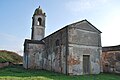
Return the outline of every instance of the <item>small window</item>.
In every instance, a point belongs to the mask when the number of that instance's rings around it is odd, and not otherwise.
[[[42,19],[40,18],[38,18],[38,25],[41,25],[42,21]]]
[[[59,46],[60,44],[58,38],[56,41],[56,46]]]

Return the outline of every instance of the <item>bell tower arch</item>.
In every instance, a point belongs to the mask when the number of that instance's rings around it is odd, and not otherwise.
[[[34,40],[40,40],[44,38],[45,32],[45,19],[46,15],[45,14],[40,7],[40,5],[35,11],[32,18],[32,32],[31,39]]]

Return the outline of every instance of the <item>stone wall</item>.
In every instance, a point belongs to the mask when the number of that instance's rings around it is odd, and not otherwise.
[[[58,72],[66,74],[67,73],[66,68],[67,65],[66,60],[66,56],[67,58],[66,54],[66,50],[67,42],[66,44],[67,39],[66,41],[67,36],[66,33],[66,28],[65,28],[61,30],[60,30],[45,38],[43,40],[45,43],[45,54],[44,52],[42,59],[43,57],[43,69],[50,70],[51,71]]]
[[[116,73],[120,73],[120,51],[115,51],[117,50],[113,51],[103,51],[102,54],[102,60],[103,72],[107,72]]]
[[[69,30],[69,34],[68,32],[69,40],[68,38],[69,43],[80,45],[93,46],[98,46],[96,47],[100,46],[101,48],[101,35],[99,33],[90,31],[82,30],[75,27],[70,27]]]
[[[92,31],[88,30],[90,31],[83,30],[74,26],[72,27],[71,25],[68,30],[68,48],[69,46],[68,50],[69,48],[68,63],[68,71],[69,71],[68,73],[72,75],[79,75],[86,74],[85,72],[84,74],[83,67],[83,56],[85,55],[89,55],[90,57],[90,64],[87,66],[90,66],[90,69],[88,74],[96,74],[100,73],[100,53],[102,53],[101,42],[101,38],[99,37],[101,37],[99,33]],[[79,27],[81,25],[80,23]]]
[[[42,39],[41,42],[45,43],[43,44],[39,43],[40,41],[32,41],[30,40],[25,42],[24,62],[24,66],[25,68],[36,69],[43,69],[52,71],[57,72],[58,72],[62,73],[67,74],[67,69],[66,65],[67,66],[66,60],[67,54],[66,56],[67,39],[66,40],[67,36],[66,29],[65,27],[64,29],[62,29],[56,32],[51,35],[46,37],[47,38]]]
[[[30,40],[27,40],[25,43],[24,56],[23,61],[23,65],[25,68],[36,69],[42,69],[42,61],[43,63],[41,56],[42,58],[42,53],[43,55],[45,45],[39,41],[34,41],[34,42]]]

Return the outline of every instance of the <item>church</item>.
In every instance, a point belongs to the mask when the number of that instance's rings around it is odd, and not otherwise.
[[[100,56],[102,52],[101,39],[101,31],[99,30],[93,25],[88,21],[86,19],[73,23],[69,24],[55,32],[45,37],[45,23],[46,15],[40,7],[38,7],[35,11],[32,18],[32,28],[31,39],[25,39],[24,45],[24,49],[23,64],[24,68],[29,69],[42,69],[51,71],[65,74],[70,75],[75,75],[94,74],[99,74],[101,69],[101,67]]]

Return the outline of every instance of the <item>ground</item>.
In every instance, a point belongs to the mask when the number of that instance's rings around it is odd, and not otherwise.
[[[63,74],[51,72],[43,70],[27,70],[25,69],[21,66],[8,66],[10,67],[1,68],[0,71],[0,80],[22,80],[20,79],[25,80],[119,80],[120,78],[120,74],[115,74],[103,73],[96,75],[91,75],[75,76],[68,76]]]

